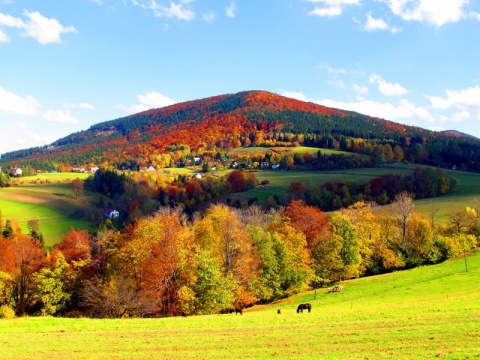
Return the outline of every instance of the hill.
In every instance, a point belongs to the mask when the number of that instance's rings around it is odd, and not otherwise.
[[[459,168],[470,171],[480,171],[480,140],[472,137],[464,137],[452,132],[441,133],[404,125],[348,111],[330,108],[284,97],[264,91],[247,91],[234,94],[221,95],[198,100],[185,102],[158,109],[153,109],[125,117],[96,124],[85,131],[78,132],[56,141],[49,146],[27,149],[3,154],[0,162],[5,168],[29,165],[36,169],[58,168],[61,164],[105,164],[116,168],[136,170],[154,164],[158,167],[171,167],[180,163],[185,152],[199,154],[253,145],[268,146],[290,146],[295,144],[341,150],[373,156],[377,162],[388,161],[393,149],[398,148],[395,154],[398,159],[421,164]],[[158,154],[170,154],[166,159]]]

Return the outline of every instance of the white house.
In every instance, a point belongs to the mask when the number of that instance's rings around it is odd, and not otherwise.
[[[119,216],[119,211],[118,211],[115,209],[104,209],[104,214],[107,218],[111,219],[118,218]]]
[[[13,176],[20,176],[24,173],[23,172],[21,168],[15,168],[17,167],[13,168],[12,167],[11,174]]]

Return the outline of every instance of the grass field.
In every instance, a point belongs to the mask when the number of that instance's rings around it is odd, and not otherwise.
[[[320,150],[323,155],[333,155],[331,154],[340,155],[351,156],[355,155],[354,153],[337,150],[313,147],[302,146],[292,147],[283,147],[279,146],[275,147],[268,147],[250,146],[248,147],[241,147],[230,150],[229,149],[229,153],[237,156],[245,154],[253,155],[254,154],[264,154],[269,151],[271,151],[280,154],[288,153],[299,154],[303,154],[308,153],[312,155],[316,155]],[[358,156],[364,156],[362,155],[357,155]]]
[[[260,186],[239,195],[246,197],[256,197],[261,200],[267,197],[276,195],[281,196],[286,194],[288,188],[292,182],[300,182],[310,188],[315,187],[330,181],[335,182],[342,182],[351,181],[361,183],[365,183],[373,178],[392,173],[411,173],[415,167],[414,165],[392,165],[387,167],[375,168],[365,168],[340,171],[309,172],[289,171],[259,171],[254,173],[259,181],[268,180],[269,184],[266,186]],[[457,188],[453,193],[436,198],[417,200],[415,202],[417,211],[427,214],[432,212],[432,208],[438,209],[440,217],[450,210],[470,206],[474,197],[480,197],[480,174],[451,170],[444,170],[451,176],[458,180],[458,184]]]
[[[27,221],[31,219],[38,219],[41,233],[44,235],[45,245],[50,246],[60,241],[64,235],[72,228],[77,229],[83,229],[88,228],[88,224],[85,220],[79,219],[74,216],[75,211],[81,206],[74,198],[73,192],[70,185],[71,181],[78,177],[82,178],[86,178],[86,174],[59,173],[52,174],[46,173],[36,175],[32,177],[26,177],[18,179],[19,184],[8,188],[0,189],[0,210],[4,219],[14,219],[19,223],[23,233],[28,233],[27,225]]]
[[[326,289],[319,289],[316,295],[311,291],[271,305],[246,309],[243,315],[225,315],[191,316],[184,318],[103,320],[49,318],[22,318],[10,320],[0,320],[0,359],[7,359],[268,359],[475,359],[480,357],[480,251],[468,257],[468,272],[466,272],[463,258],[432,266],[344,282],[340,293],[327,293]],[[312,303],[312,313],[296,314],[296,308],[299,302]]]

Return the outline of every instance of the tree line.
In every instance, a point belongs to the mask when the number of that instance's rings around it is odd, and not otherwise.
[[[402,191],[391,205],[381,207],[374,203],[360,202],[328,215],[298,199],[277,210],[263,211],[258,206],[236,209],[220,204],[212,205],[203,213],[189,217],[179,208],[163,207],[152,215],[141,219],[119,231],[108,223],[93,234],[80,230],[71,230],[53,249],[45,250],[40,240],[29,234],[23,234],[14,221],[0,220],[0,314],[11,308],[18,316],[44,314],[109,318],[143,316],[154,317],[187,314],[210,314],[277,300],[310,288],[324,286],[346,279],[410,268],[425,264],[434,264],[462,254],[479,245],[479,200],[469,208],[450,211],[447,222],[439,224],[434,211],[427,217],[415,211],[412,198]]]

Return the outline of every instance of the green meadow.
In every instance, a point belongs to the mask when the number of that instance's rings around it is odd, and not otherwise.
[[[282,196],[287,194],[287,190],[292,182],[299,182],[310,188],[318,186],[328,182],[352,182],[365,183],[376,177],[392,173],[409,173],[413,171],[415,167],[414,165],[391,165],[383,167],[354,169],[341,171],[305,172],[286,170],[272,170],[255,172],[255,175],[259,181],[268,180],[268,184],[264,186],[261,185],[251,190],[241,194],[241,196],[256,198],[261,200],[269,196]],[[463,208],[467,206],[471,206],[473,198],[480,197],[480,174],[471,173],[453,170],[444,170],[458,181],[458,185],[456,189],[453,193],[436,198],[417,200],[415,202],[418,211],[426,214],[431,213],[432,209],[437,209],[439,213],[445,215],[449,210]]]
[[[273,304],[246,309],[243,315],[213,315],[152,319],[124,319],[106,320],[81,318],[73,319],[46,317],[0,320],[0,359],[7,359],[261,359],[475,359],[480,357],[480,251],[467,257],[468,273],[463,258],[455,259],[441,264],[342,282],[343,291],[329,294],[325,288],[300,294]],[[312,303],[312,312],[296,313],[296,306],[302,302]]]
[[[70,185],[71,181],[78,177],[82,179],[86,178],[87,174],[57,173],[53,174],[45,173],[29,177],[20,178],[15,180],[15,185],[11,187],[0,189],[0,210],[4,219],[15,219],[22,229],[22,233],[28,233],[27,222],[32,219],[38,219],[40,230],[44,236],[45,246],[51,246],[61,240],[63,236],[72,228],[77,229],[84,229],[89,227],[86,221],[75,216],[75,212],[82,207],[82,203],[76,200]]]
[[[229,154],[232,154],[236,156],[247,154],[251,155],[256,154],[264,154],[269,151],[274,152],[280,154],[290,153],[295,154],[303,154],[307,153],[316,156],[319,150],[323,155],[338,155],[353,156],[354,154],[350,152],[343,151],[323,148],[311,147],[306,146],[286,147],[279,146],[273,147],[251,146],[241,147],[229,150]]]

